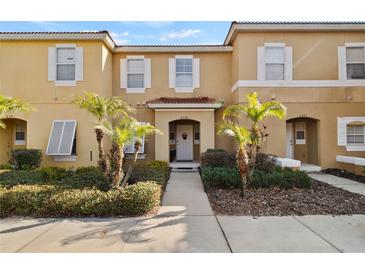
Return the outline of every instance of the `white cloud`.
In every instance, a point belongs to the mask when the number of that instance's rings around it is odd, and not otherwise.
[[[130,43],[130,40],[124,39],[114,39],[115,43],[118,45],[125,45]]]
[[[156,28],[162,27],[173,24],[175,22],[171,21],[122,21],[119,23],[125,24],[123,25],[138,26],[142,25],[146,26]]]
[[[130,42],[130,40],[123,38],[120,37],[125,37],[129,36],[129,31],[124,31],[126,32],[119,33],[113,32],[109,32],[116,44],[122,45],[129,44]]]
[[[177,39],[182,39],[191,37],[196,35],[201,32],[199,29],[188,29],[186,30],[182,30],[178,32],[171,32],[167,34],[162,36],[160,39],[160,41],[165,41]]]

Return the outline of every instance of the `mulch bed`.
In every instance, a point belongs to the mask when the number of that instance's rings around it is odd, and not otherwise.
[[[307,189],[301,189],[297,188],[289,189],[284,189],[276,187],[268,188],[248,188],[245,199],[241,198],[239,189],[222,189],[214,188],[206,190],[211,205],[216,214],[229,215],[258,216],[277,216],[300,215],[336,215],[359,214],[365,214],[365,196],[347,191],[318,181],[313,181],[311,188]]]
[[[356,181],[361,183],[365,183],[365,176],[358,175],[354,173],[346,171],[346,170],[337,169],[333,168],[328,168],[330,169],[326,169],[322,170],[322,172],[333,175],[348,179]]]

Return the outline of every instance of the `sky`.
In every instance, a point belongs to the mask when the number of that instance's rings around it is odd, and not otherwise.
[[[87,31],[108,30],[117,44],[124,45],[136,45],[177,44],[181,45],[188,44],[223,44],[225,38],[230,26],[231,22],[219,21],[163,21],[125,21],[121,22],[111,21],[90,21],[86,22],[80,21],[75,22],[67,21],[44,21],[14,22],[6,22],[2,21],[0,24],[0,31]]]

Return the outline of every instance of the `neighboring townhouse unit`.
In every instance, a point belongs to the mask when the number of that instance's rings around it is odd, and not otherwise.
[[[145,140],[140,158],[164,160],[175,163],[199,163],[200,154],[210,148],[221,148],[232,151],[235,145],[230,137],[216,135],[216,125],[222,118],[222,112],[225,106],[245,101],[245,94],[256,91],[263,100],[278,100],[287,107],[287,116],[285,120],[269,119],[266,124],[269,136],[265,144],[265,151],[283,158],[295,159],[324,168],[331,167],[354,169],[353,164],[364,165],[365,149],[365,23],[317,22],[312,23],[300,22],[233,22],[223,45],[117,46],[107,31],[93,32],[48,32],[0,33],[0,92],[5,95],[25,100],[33,105],[38,111],[26,114],[13,114],[3,117],[8,128],[0,130],[0,164],[7,162],[10,148],[41,148],[45,155],[43,164],[71,166],[94,165],[97,161],[97,146],[93,132],[94,120],[91,115],[71,103],[73,97],[87,91],[107,96],[123,96],[125,101],[137,109],[136,118],[141,122],[154,124],[165,134],[153,136]],[[126,146],[126,154],[133,153],[133,146]]]

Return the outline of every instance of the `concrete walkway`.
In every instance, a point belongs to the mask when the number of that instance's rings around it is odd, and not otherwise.
[[[6,252],[365,252],[365,215],[341,216],[311,216],[263,217],[255,218],[248,216],[214,216],[205,193],[198,173],[172,173],[163,201],[163,205],[156,216],[152,217],[122,218],[79,218],[57,219],[8,218],[0,220],[0,252]]]
[[[328,174],[322,173],[309,173],[308,175],[312,178],[319,181],[332,185],[336,187],[344,189],[350,192],[357,193],[364,195],[365,195],[365,184],[344,178]]]

